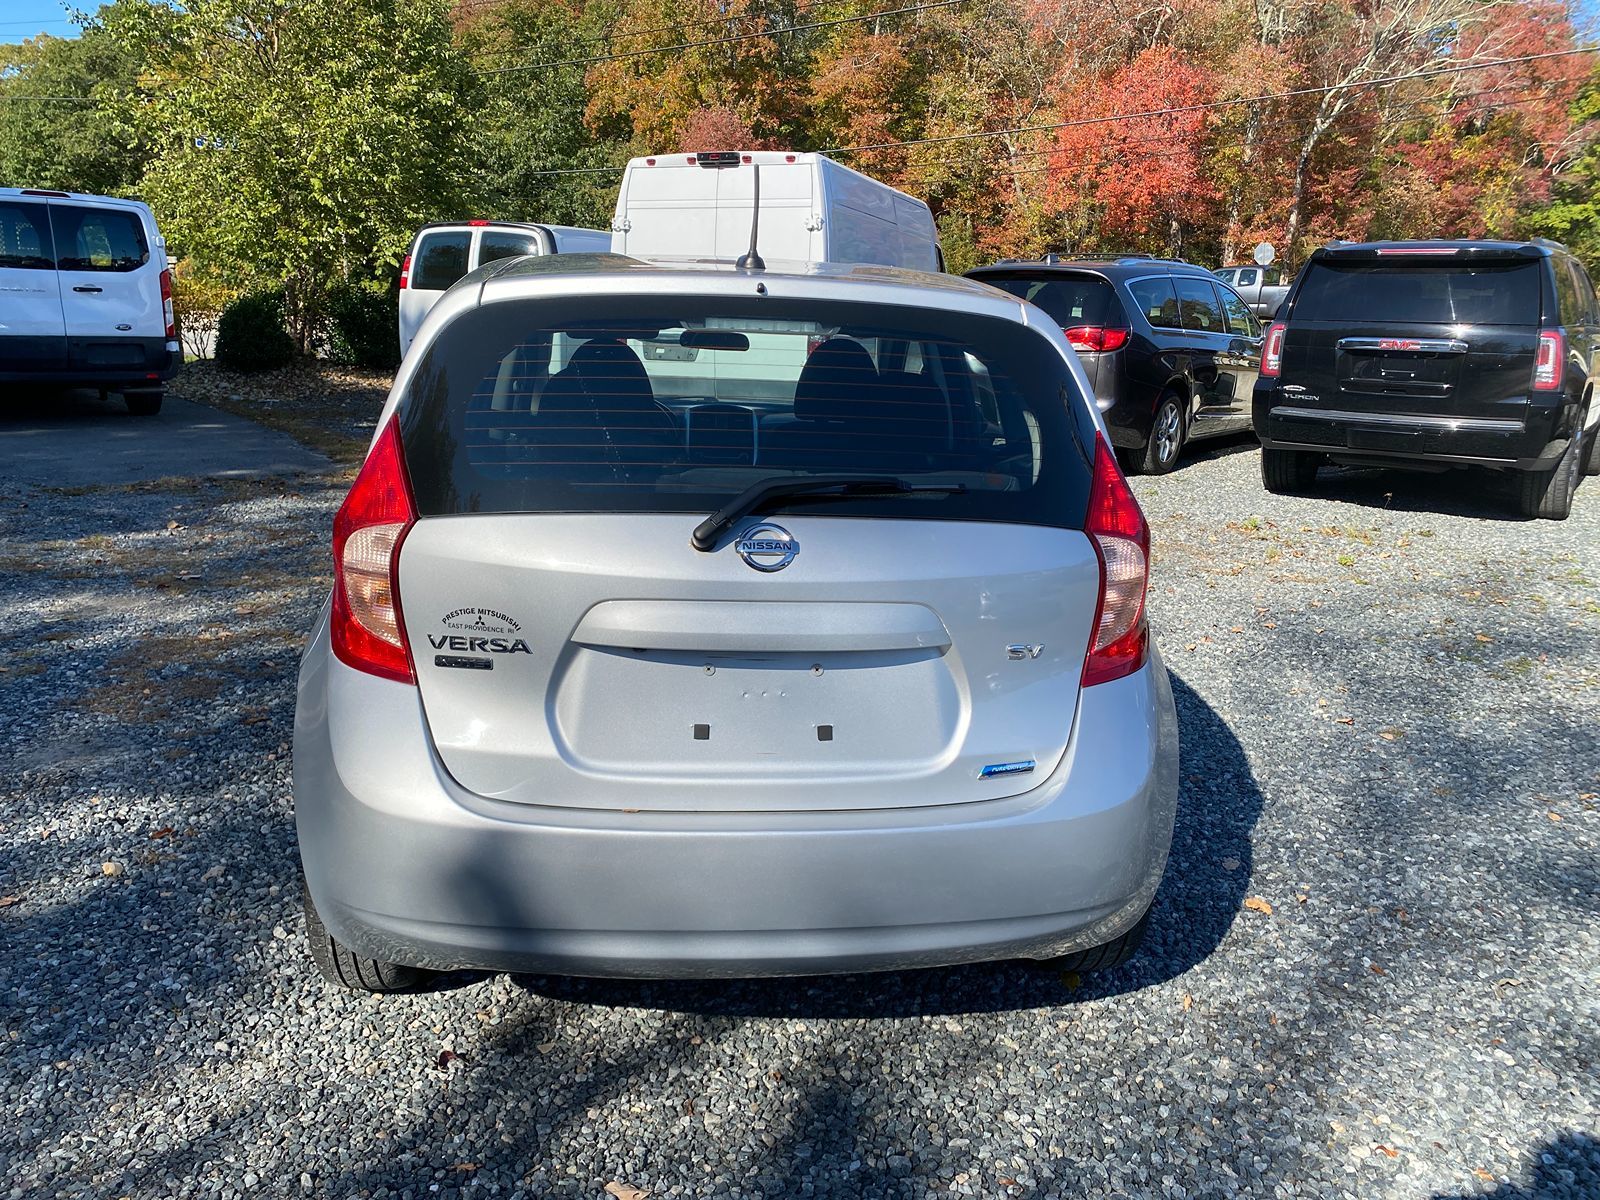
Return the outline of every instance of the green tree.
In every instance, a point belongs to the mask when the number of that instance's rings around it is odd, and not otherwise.
[[[138,120],[151,148],[143,189],[174,246],[240,287],[283,289],[289,328],[303,351],[334,286],[387,276],[419,223],[460,212],[467,125],[475,84],[453,44],[446,0],[187,0],[181,5],[120,5],[103,13],[105,28],[144,59]]]
[[[16,45],[0,46],[0,185],[125,195],[137,188],[146,152],[131,124],[131,94],[139,60],[125,45],[93,23],[76,39],[40,35]],[[118,0],[120,4],[144,6],[145,0]]]
[[[1558,160],[1555,168],[1552,203],[1530,216],[1532,231],[1564,242],[1585,262],[1591,271],[1600,270],[1600,68],[1596,68],[1570,109],[1573,127],[1565,159]]]

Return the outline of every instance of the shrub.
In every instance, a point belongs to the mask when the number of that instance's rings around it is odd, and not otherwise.
[[[293,340],[285,329],[283,292],[279,291],[247,293],[236,298],[223,309],[218,324],[216,358],[219,364],[230,369],[245,372],[267,371],[284,366],[293,360],[296,350]]]
[[[346,285],[332,291],[327,303],[327,349],[330,358],[339,363],[370,368],[393,369],[400,360],[395,298],[385,289],[369,286]]]
[[[192,359],[208,358],[213,354],[220,314],[238,294],[236,290],[214,277],[199,271],[189,259],[182,259],[173,264],[174,291],[173,298],[176,321],[185,357]]]

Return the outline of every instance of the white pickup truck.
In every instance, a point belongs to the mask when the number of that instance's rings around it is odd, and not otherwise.
[[[1277,266],[1261,266],[1250,264],[1214,270],[1214,274],[1233,288],[1257,316],[1270,321],[1281,303],[1286,299],[1293,281],[1293,273],[1286,273]]]

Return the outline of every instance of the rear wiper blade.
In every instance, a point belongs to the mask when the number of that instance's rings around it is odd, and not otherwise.
[[[761,481],[744,490],[698,525],[691,536],[691,543],[696,550],[710,553],[721,535],[735,523],[773,500],[784,498],[842,499],[934,493],[943,494],[962,494],[968,489],[962,484],[914,484],[898,476],[832,475],[818,475],[807,477],[782,477]]]

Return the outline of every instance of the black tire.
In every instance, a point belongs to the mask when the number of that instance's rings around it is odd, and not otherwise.
[[[1270,493],[1283,495],[1303,492],[1311,489],[1315,483],[1320,455],[1310,452],[1263,447],[1261,453],[1261,471],[1264,488]]]
[[[1147,909],[1135,925],[1123,934],[1102,945],[1053,959],[1038,961],[1037,966],[1053,971],[1080,973],[1113,969],[1127,962],[1141,945],[1150,920],[1151,910]]]
[[[321,975],[329,982],[351,990],[379,993],[389,993],[413,990],[427,980],[433,973],[422,969],[391,963],[357,954],[332,937],[324,926],[307,889],[302,885],[302,895],[307,939],[312,959]]]
[[[123,398],[130,414],[137,416],[152,416],[158,414],[162,406],[164,395],[163,391],[143,391],[139,392],[124,392]]]
[[[1181,455],[1186,435],[1186,426],[1183,402],[1177,394],[1169,391],[1162,394],[1155,411],[1150,435],[1142,452],[1137,460],[1138,473],[1149,475],[1166,474],[1175,468]]]
[[[1519,510],[1523,516],[1534,519],[1565,520],[1569,516],[1576,487],[1584,466],[1582,459],[1584,449],[1581,433],[1573,438],[1553,469],[1521,472],[1518,482]]]

